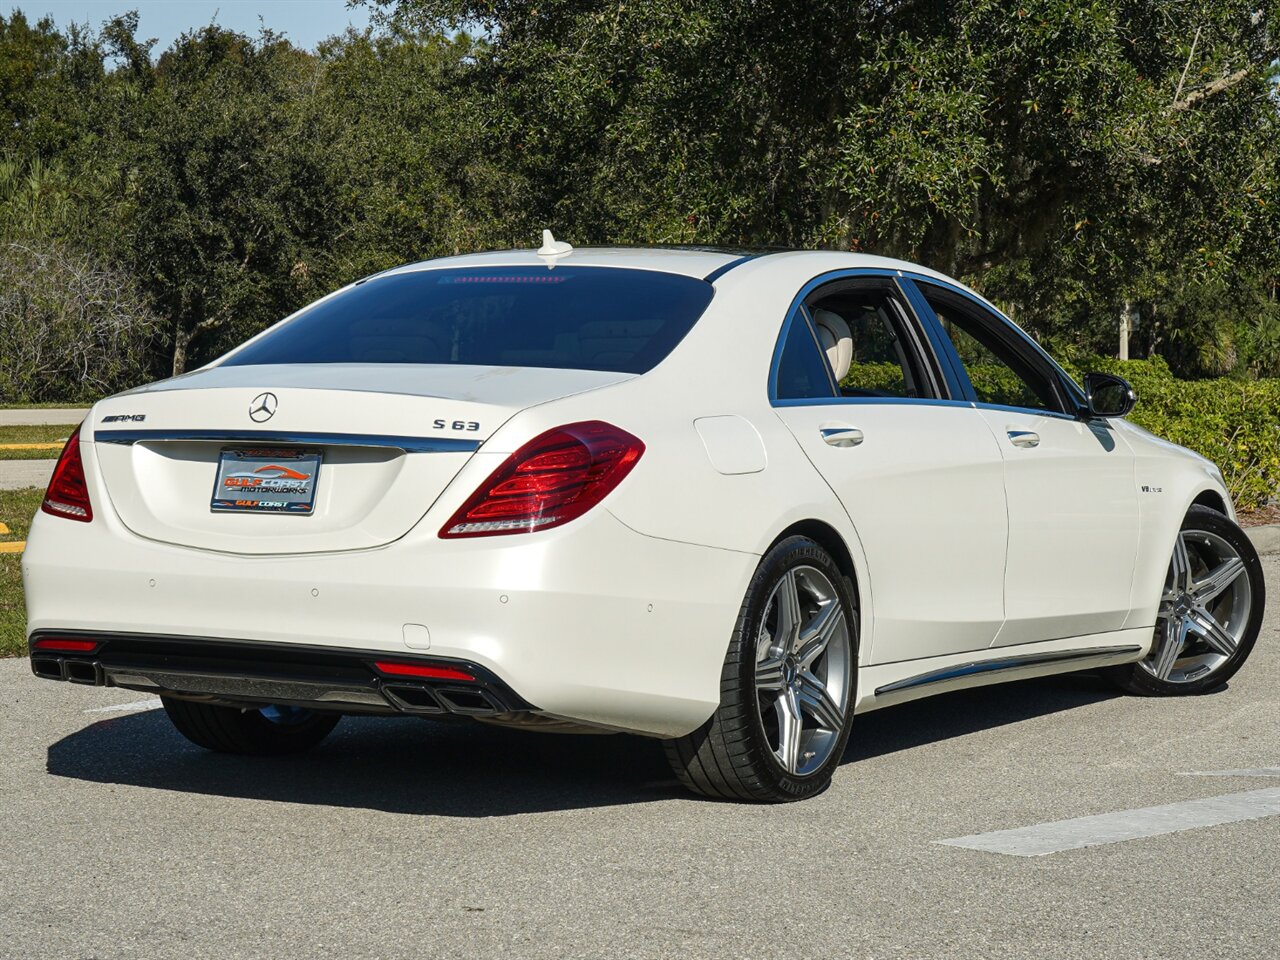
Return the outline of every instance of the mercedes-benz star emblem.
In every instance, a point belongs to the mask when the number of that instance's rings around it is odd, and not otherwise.
[[[278,404],[278,398],[272,393],[266,392],[259,395],[252,400],[249,409],[249,415],[252,420],[259,423],[269,420],[275,414]]]

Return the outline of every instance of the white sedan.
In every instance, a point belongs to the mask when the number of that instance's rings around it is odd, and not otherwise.
[[[550,731],[619,730],[663,739],[678,778],[703,795],[765,802],[806,798],[830,783],[857,713],[959,688],[1080,669],[1102,669],[1130,692],[1193,695],[1222,685],[1245,661],[1259,631],[1265,594],[1257,555],[1237,526],[1222,476],[1213,464],[1123,420],[1136,399],[1123,379],[1091,374],[1082,390],[1028,336],[973,291],[920,265],[848,253],[790,252],[753,255],[694,249],[574,249],[546,235],[543,248],[447,258],[394,269],[343,288],[258,335],[205,368],[100,401],[64,449],[23,558],[32,666],[37,677],[158,693],[180,732],[210,750],[276,755],[316,745],[345,714],[463,718]]]

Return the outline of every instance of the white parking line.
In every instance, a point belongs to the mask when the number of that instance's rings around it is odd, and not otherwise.
[[[1042,856],[1067,850],[1156,836],[1193,829],[1280,815],[1280,788],[1263,789],[1154,807],[1136,809],[937,841],[941,844],[1022,857]]]
[[[157,697],[144,700],[120,704],[115,704],[83,710],[84,713],[134,712],[141,712],[159,708],[163,705]]]
[[[1233,777],[1280,777],[1280,766],[1270,768],[1257,768],[1230,770],[1187,772],[1178,775],[1184,776]]]

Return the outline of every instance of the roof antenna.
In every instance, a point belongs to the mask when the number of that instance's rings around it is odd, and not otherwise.
[[[568,242],[556,241],[550,229],[543,229],[542,234],[542,246],[537,251],[537,255],[545,257],[557,257],[564,256],[572,252],[573,248]]]

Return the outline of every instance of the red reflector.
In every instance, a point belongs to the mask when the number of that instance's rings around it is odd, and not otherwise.
[[[412,663],[406,663],[379,661],[374,663],[378,670],[386,675],[419,677],[433,679],[464,681],[475,681],[472,675],[456,669]]]
[[[36,640],[33,644],[33,649],[68,652],[89,652],[95,650],[99,645],[97,641],[57,638],[44,638]]]
[[[559,526],[586,513],[618,485],[637,463],[645,448],[643,442],[626,431],[602,421],[586,421],[555,428],[534,438],[508,457],[440,530],[440,538],[454,538],[523,533]]]
[[[43,512],[56,516],[83,522],[90,522],[93,516],[84,473],[80,442],[80,426],[76,427],[70,436],[57,461],[41,508]]]

